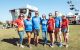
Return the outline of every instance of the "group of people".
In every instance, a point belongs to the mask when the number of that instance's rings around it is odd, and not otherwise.
[[[40,16],[39,18],[39,12],[37,11],[35,12],[35,16],[33,16],[32,19],[30,15],[28,15],[26,19],[24,19],[24,15],[19,15],[18,19],[15,20],[15,22],[16,24],[14,25],[17,25],[18,34],[20,38],[19,43],[18,41],[17,45],[23,48],[25,47],[21,44],[23,43],[24,31],[26,32],[28,40],[28,44],[27,42],[29,48],[31,48],[31,36],[33,32],[34,34],[34,41],[33,41],[35,46],[38,46],[39,40],[39,33],[42,34],[43,40],[43,44],[44,46],[48,44],[48,35],[49,33],[50,41],[49,47],[50,45],[50,47],[54,47],[56,43],[57,44],[58,44],[59,47],[63,47],[61,46],[65,45],[63,46],[68,47],[68,42],[69,28],[69,22],[67,18],[65,17],[67,16],[62,15],[64,16],[59,16],[59,12],[57,11],[55,12],[55,16],[52,15],[52,13],[49,13],[49,19],[46,19],[46,15],[44,14],[42,14],[42,19]],[[62,36],[63,34],[64,42],[64,43],[62,43],[63,41],[62,40]],[[41,26],[42,33],[40,33],[40,28]]]

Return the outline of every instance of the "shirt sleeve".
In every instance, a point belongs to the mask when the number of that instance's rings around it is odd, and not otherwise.
[[[42,21],[41,17],[40,16],[40,25]]]
[[[25,22],[26,18],[23,22],[24,22],[24,26],[25,26]]]
[[[60,16],[60,22],[62,22],[62,18]]]
[[[69,24],[69,20],[67,18],[67,27]]]
[[[26,19],[22,22],[24,22],[24,29],[25,27],[25,23]]]
[[[33,23],[33,16],[32,18],[32,25]]]
[[[53,25],[54,27],[55,20],[53,18]]]
[[[60,28],[62,25],[62,17],[60,17]]]

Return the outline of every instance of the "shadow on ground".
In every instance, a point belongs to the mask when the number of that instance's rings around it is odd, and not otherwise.
[[[19,41],[19,38],[10,38],[8,39],[2,39],[1,42],[6,42],[11,44],[16,45],[16,42]],[[27,44],[27,40],[28,42],[27,38],[24,38],[23,43],[23,45]],[[39,39],[39,44],[43,45],[43,40],[41,39]],[[34,42],[34,38],[31,38],[31,43],[33,46]],[[50,43],[50,41],[47,42]]]

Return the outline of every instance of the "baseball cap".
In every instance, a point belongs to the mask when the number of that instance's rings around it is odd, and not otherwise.
[[[52,16],[52,13],[49,13],[49,16]]]

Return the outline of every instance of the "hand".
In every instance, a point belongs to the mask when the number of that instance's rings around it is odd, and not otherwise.
[[[55,31],[56,30],[53,30],[53,34]]]
[[[59,28],[59,31],[61,31],[61,28]]]
[[[68,28],[68,32],[69,34],[69,30]]]

